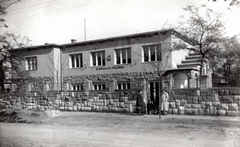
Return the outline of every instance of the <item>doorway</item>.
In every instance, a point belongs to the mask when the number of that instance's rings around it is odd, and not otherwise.
[[[158,108],[159,104],[159,82],[155,81],[151,81],[150,84],[150,90],[149,88],[150,96],[150,102],[151,100],[154,104],[155,108]]]

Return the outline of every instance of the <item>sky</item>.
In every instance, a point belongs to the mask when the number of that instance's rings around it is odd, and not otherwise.
[[[224,2],[224,0],[219,0],[216,2],[205,0],[21,0],[21,1],[13,5],[7,9],[7,13],[4,17],[9,28],[5,29],[1,29],[1,33],[7,32],[18,34],[29,37],[32,40],[31,45],[42,45],[46,43],[54,43],[59,44],[70,43],[70,39],[75,39],[80,42],[85,40],[84,33],[84,20],[85,18],[86,34],[86,40],[91,40],[112,37],[137,33],[160,30],[165,26],[166,22],[169,24],[176,24],[181,15],[186,15],[182,8],[191,5],[199,6],[203,4],[217,12],[219,11],[226,14],[224,20],[226,23],[228,35],[235,35],[240,33],[240,20],[237,18],[240,13],[240,8],[231,8],[232,10],[228,10],[229,2]]]

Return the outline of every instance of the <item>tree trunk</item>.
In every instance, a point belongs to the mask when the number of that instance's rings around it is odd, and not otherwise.
[[[3,65],[2,61],[1,63],[0,61],[0,83],[1,91],[5,91],[4,83],[5,77],[5,71]]]
[[[4,83],[5,82],[1,81],[0,82],[1,91],[5,91]]]

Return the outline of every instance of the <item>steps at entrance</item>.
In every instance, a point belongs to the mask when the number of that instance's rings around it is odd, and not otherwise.
[[[184,58],[187,60],[196,59],[201,59],[203,57],[200,55],[196,55],[192,56],[188,56]]]
[[[183,59],[182,64],[191,63],[201,63],[201,59],[192,59],[190,60],[184,60]]]
[[[197,68],[198,64],[200,66],[202,64],[198,63],[189,63],[187,64],[181,64],[177,65],[177,68],[189,68],[190,67]]]

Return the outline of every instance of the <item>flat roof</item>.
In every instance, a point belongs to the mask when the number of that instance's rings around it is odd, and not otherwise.
[[[173,32],[177,33],[172,27],[171,29],[167,29],[155,31],[144,32],[140,33],[126,35],[111,37],[105,38],[92,40],[84,41],[79,42],[71,43],[62,44],[62,46],[68,46],[77,45],[86,44],[98,42],[102,42],[107,41],[119,39],[129,38],[133,38],[142,36],[146,36],[162,33]]]
[[[154,31],[145,32],[133,34],[127,35],[118,36],[114,37],[111,37],[100,39],[91,40],[78,42],[62,44],[48,43],[47,43],[43,45],[31,46],[14,49],[17,50],[29,50],[41,48],[58,47],[60,48],[61,47],[71,46],[87,44],[101,42],[109,41],[118,39],[131,38],[139,37],[144,36],[149,36],[156,35],[160,33],[163,33],[172,32],[176,35],[177,33],[177,36],[181,35],[181,34],[177,32],[172,28],[168,29],[166,29]]]

